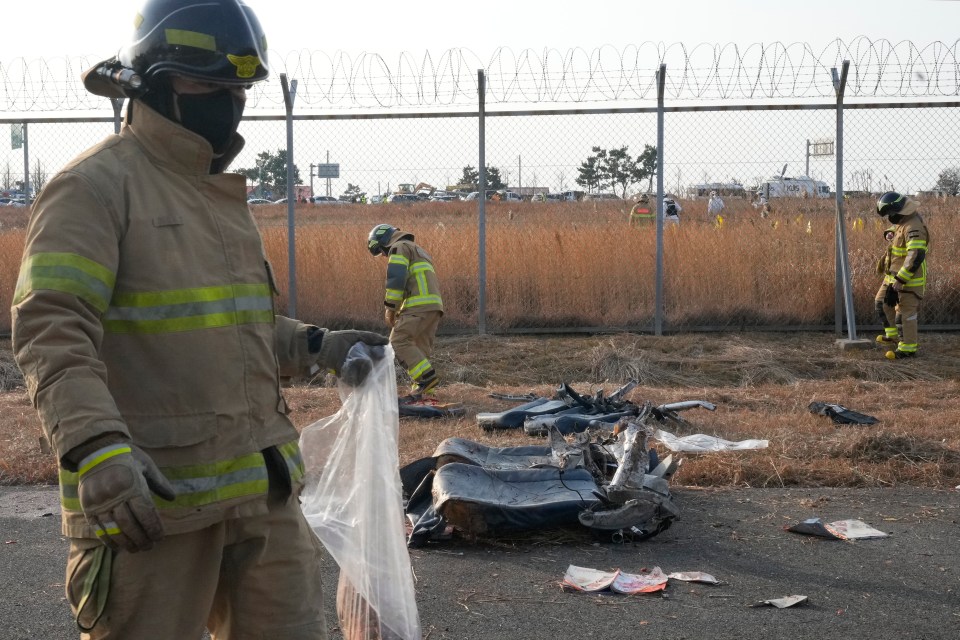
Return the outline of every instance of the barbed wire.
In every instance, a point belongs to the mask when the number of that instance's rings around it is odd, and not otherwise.
[[[552,105],[651,101],[656,99],[656,71],[666,63],[665,98],[676,101],[818,99],[835,97],[831,70],[851,61],[845,94],[849,98],[954,98],[960,91],[960,39],[950,44],[939,41],[920,46],[912,42],[859,37],[848,43],[838,39],[817,51],[807,43],[701,44],[694,46],[648,42],[625,47],[573,48],[566,51],[498,48],[485,61],[467,48],[448,49],[439,55],[404,52],[391,58],[370,51],[356,54],[301,50],[286,54],[270,53],[271,70],[276,78],[281,72],[298,82],[296,103],[299,110],[323,110],[475,107],[478,97],[477,69],[485,69],[487,104]],[[98,60],[80,56],[75,58],[19,59],[0,64],[0,112],[39,112],[110,109],[107,101],[84,91],[79,74]],[[249,94],[249,110],[283,110],[283,95],[278,81],[258,84]]]

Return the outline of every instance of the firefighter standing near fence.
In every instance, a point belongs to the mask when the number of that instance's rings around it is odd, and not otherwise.
[[[886,192],[877,200],[877,214],[886,218],[894,225],[893,237],[888,248],[884,280],[875,298],[876,308],[885,333],[877,338],[878,343],[891,347],[884,355],[891,360],[916,356],[918,349],[918,314],[927,279],[926,257],[930,241],[928,229],[918,212],[918,201],[896,192]],[[902,333],[898,332],[898,324],[902,326]]]
[[[648,195],[644,193],[640,195],[637,201],[632,208],[630,212],[629,221],[631,225],[635,224],[639,225],[648,222],[654,222],[656,215],[656,211],[651,210]]]
[[[368,237],[367,248],[373,256],[384,256],[388,258],[384,300],[386,324],[391,328],[390,341],[396,356],[413,381],[411,394],[400,400],[406,404],[432,400],[432,394],[440,381],[437,372],[429,360],[438,326],[443,314],[443,306],[438,279],[431,256],[414,241],[414,235],[387,224],[379,224],[372,229]]]
[[[238,0],[148,0],[136,18],[133,42],[83,75],[86,88],[99,96],[130,99],[123,129],[79,156],[49,182],[33,207],[12,313],[14,353],[60,467],[62,529],[69,542],[65,591],[83,638],[200,638],[206,626],[216,638],[324,639],[328,635],[322,604],[319,542],[303,516],[297,498],[305,475],[296,432],[280,389],[280,379],[318,367],[344,374],[346,353],[357,341],[384,345],[387,339],[375,333],[325,330],[275,314],[275,286],[246,197],[245,177],[224,172],[244,144],[237,132],[248,86],[268,76],[264,33],[251,9]]]

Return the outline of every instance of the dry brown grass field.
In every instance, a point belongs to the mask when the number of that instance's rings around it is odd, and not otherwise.
[[[715,412],[698,409],[686,412],[688,427],[667,429],[679,434],[704,433],[732,440],[768,438],[768,449],[735,453],[679,454],[684,460],[675,482],[689,486],[777,487],[792,486],[896,486],[954,487],[960,482],[960,334],[923,334],[923,355],[912,361],[887,362],[879,350],[839,351],[830,333],[689,334],[659,337],[633,334],[540,337],[448,336],[439,338],[434,360],[446,380],[440,397],[465,403],[466,417],[430,420],[402,419],[400,425],[400,454],[402,464],[430,454],[445,437],[463,437],[500,447],[541,443],[521,432],[485,432],[475,422],[477,412],[503,410],[518,404],[490,398],[492,392],[551,396],[559,383],[567,382],[582,393],[609,392],[631,378],[641,383],[628,397],[635,402],[661,403],[689,399],[705,399],[718,405]],[[0,485],[54,483],[56,476],[53,456],[39,451],[39,422],[11,358],[8,341],[0,344],[0,379],[8,390],[0,392]],[[285,390],[299,429],[339,409],[339,396],[330,379],[293,384]],[[834,402],[880,419],[874,426],[839,425],[807,409],[812,401]]]
[[[574,203],[489,203],[486,228],[487,328],[495,332],[521,328],[584,328],[653,329],[656,237],[653,226],[630,227],[627,222],[628,203],[598,201]],[[832,200],[776,200],[774,214],[762,220],[746,201],[730,199],[722,226],[707,218],[704,201],[684,201],[683,225],[665,228],[665,327],[669,331],[706,327],[820,326],[830,329],[835,315],[834,212]],[[384,264],[367,253],[364,240],[375,223],[387,222],[414,233],[418,241],[432,253],[442,280],[446,309],[443,332],[469,332],[477,326],[479,233],[475,202],[434,203],[406,205],[296,205],[297,316],[328,327],[379,328]],[[929,259],[931,274],[922,320],[926,325],[960,325],[960,241],[953,231],[959,199],[927,200],[921,209],[934,237]],[[874,324],[873,297],[880,281],[873,268],[884,248],[881,221],[873,212],[872,198],[847,203],[848,241],[856,316],[860,324]],[[281,308],[287,308],[288,262],[287,213],[284,204],[253,207],[281,290]],[[14,208],[0,220],[0,306],[9,307],[23,245],[26,211]],[[0,332],[9,331],[9,317],[0,315]]]
[[[563,381],[584,392],[610,391],[631,378],[640,381],[630,399],[656,403],[701,398],[718,404],[717,412],[690,411],[690,429],[730,439],[767,438],[771,446],[764,451],[688,456],[676,481],[692,485],[743,486],[956,486],[960,478],[960,335],[924,332],[920,359],[889,364],[878,350],[840,352],[831,332],[742,333],[740,327],[783,325],[831,326],[834,312],[833,201],[776,201],[773,216],[761,220],[747,202],[732,200],[722,225],[706,218],[703,201],[684,201],[683,225],[665,230],[666,327],[727,326],[730,333],[690,333],[656,337],[637,331],[601,335],[517,337],[474,336],[477,319],[478,226],[475,203],[425,203],[414,205],[297,206],[298,317],[324,326],[380,329],[384,262],[369,255],[364,242],[371,226],[385,221],[411,231],[434,256],[443,283],[446,312],[434,358],[446,380],[443,396],[467,405],[466,418],[401,422],[401,461],[429,455],[444,437],[462,436],[502,447],[532,442],[522,433],[485,433],[475,425],[476,412],[507,409],[512,404],[490,398],[491,391],[549,395]],[[655,234],[652,227],[628,227],[626,202],[489,204],[487,224],[488,328],[495,332],[520,327],[563,328],[582,327],[649,329],[653,319]],[[37,447],[38,423],[5,342],[0,351],[0,485],[55,482],[55,463]],[[930,260],[932,275],[921,324],[960,325],[960,247],[953,231],[958,201],[929,200],[921,208],[934,237]],[[879,282],[873,266],[883,247],[880,221],[873,213],[872,199],[848,203],[848,235],[857,317],[872,325],[873,294]],[[15,285],[27,216],[25,209],[0,213],[0,305],[9,307]],[[294,422],[301,427],[338,409],[337,390],[326,380],[289,386]],[[267,206],[254,208],[282,292],[287,288],[286,207]],[[839,426],[806,410],[812,400],[835,402],[877,417],[882,422],[872,427]],[[9,315],[0,316],[0,332],[9,331]]]

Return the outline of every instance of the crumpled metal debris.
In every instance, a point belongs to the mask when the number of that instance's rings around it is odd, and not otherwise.
[[[813,413],[830,417],[836,424],[852,424],[871,425],[880,422],[877,418],[849,409],[841,405],[837,404],[817,402],[812,402],[808,408]]]

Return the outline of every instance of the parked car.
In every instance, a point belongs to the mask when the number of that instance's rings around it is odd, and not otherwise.
[[[311,198],[311,202],[314,204],[340,204],[340,201],[334,196],[319,195]]]
[[[623,200],[615,194],[611,193],[588,193],[583,196],[583,200],[591,200],[595,201],[600,200]]]
[[[251,198],[247,200],[248,205],[262,205],[273,204],[272,200],[261,198]]]
[[[430,201],[447,202],[452,201],[456,201],[459,199],[455,194],[444,193],[439,195],[435,194],[429,198]]]

